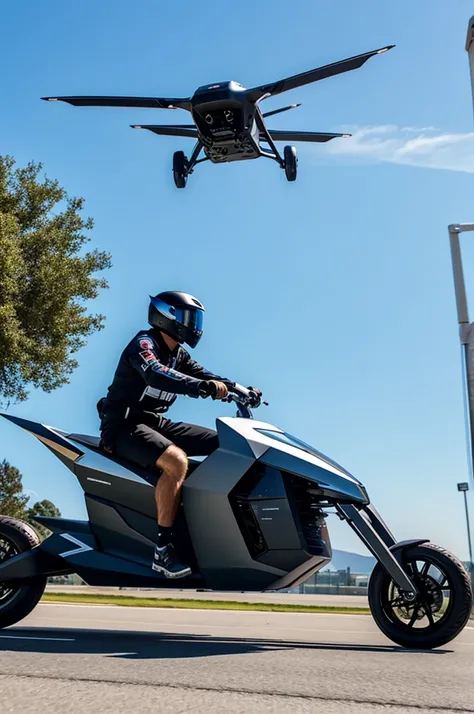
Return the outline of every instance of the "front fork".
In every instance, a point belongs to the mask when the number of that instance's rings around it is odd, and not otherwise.
[[[401,556],[402,552],[405,548],[427,542],[427,539],[410,540],[397,543],[392,533],[374,507],[370,503],[359,510],[353,504],[339,504],[335,507],[340,517],[347,522],[397,585],[406,600],[414,600],[418,594],[418,588],[403,568]]]

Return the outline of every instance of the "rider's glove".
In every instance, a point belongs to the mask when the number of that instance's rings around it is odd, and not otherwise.
[[[218,380],[211,380],[207,381],[202,381],[199,390],[201,395],[205,398],[210,396],[213,400],[218,399],[225,400],[228,393],[226,385]]]
[[[217,391],[216,385],[212,382],[203,380],[200,384],[199,389],[199,393],[201,397],[206,398],[210,397],[215,398]]]

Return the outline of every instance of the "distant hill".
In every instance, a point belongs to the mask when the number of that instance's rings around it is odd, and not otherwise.
[[[364,556],[362,555],[335,549],[333,552],[333,557],[331,562],[328,567],[322,570],[345,570],[349,567],[352,573],[359,574],[370,574],[375,566],[376,560],[371,556]],[[469,572],[469,561],[463,561],[463,563]],[[473,580],[474,578],[474,568],[473,570]]]
[[[352,573],[366,574],[370,574],[375,565],[376,561],[372,556],[365,556],[349,552],[334,549],[332,561],[325,570],[345,570],[349,567]]]

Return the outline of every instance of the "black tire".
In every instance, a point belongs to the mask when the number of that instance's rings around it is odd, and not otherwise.
[[[285,174],[288,181],[295,181],[297,177],[297,158],[296,151],[295,147],[291,146],[284,146],[284,162]]]
[[[187,178],[186,172],[187,166],[187,158],[182,150],[174,153],[173,158],[173,173],[175,184],[177,188],[183,188],[186,186]]]
[[[370,608],[375,621],[380,629],[389,639],[405,648],[416,649],[431,649],[443,646],[455,638],[463,629],[469,620],[473,606],[473,594],[470,576],[463,564],[448,551],[436,545],[429,543],[408,548],[402,552],[403,567],[414,579],[423,596],[413,603],[398,605],[390,604],[390,592],[394,589],[396,600],[401,598],[391,578],[378,562],[370,577],[368,594]],[[430,573],[432,568],[445,576],[440,585]],[[429,622],[427,627],[415,627],[409,623],[423,620]],[[416,567],[419,561],[429,565],[425,574]],[[445,605],[444,598],[445,591],[450,593],[449,601]],[[402,613],[404,618],[408,623],[402,621],[398,613]],[[440,619],[435,620],[436,614],[440,614]]]
[[[13,625],[27,616],[39,602],[45,589],[47,578],[43,577],[28,578],[28,580],[2,583],[0,578],[0,629]],[[40,543],[39,537],[30,525],[20,520],[0,515],[0,563],[17,554],[31,549]]]

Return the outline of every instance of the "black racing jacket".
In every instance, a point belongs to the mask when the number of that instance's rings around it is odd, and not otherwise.
[[[97,406],[101,422],[102,445],[111,448],[117,429],[123,426],[125,420],[153,425],[159,423],[159,415],[166,413],[179,394],[197,398],[201,381],[220,380],[230,387],[234,386],[234,382],[210,372],[193,360],[185,349],[180,346],[171,351],[158,331],[153,329],[141,331],[133,338],[124,350],[119,360],[112,383],[108,389],[107,396],[99,401]]]

